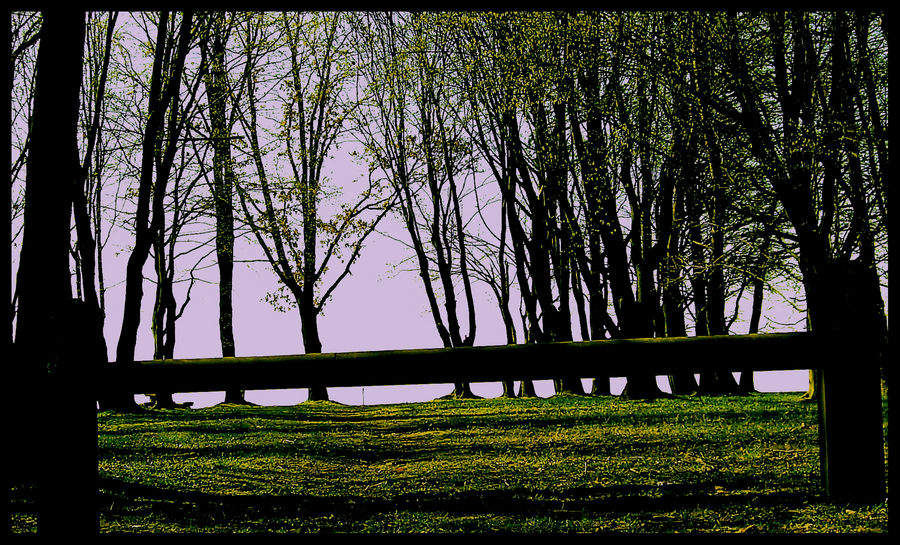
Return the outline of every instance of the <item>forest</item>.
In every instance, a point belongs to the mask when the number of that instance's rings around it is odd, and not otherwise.
[[[888,265],[888,25],[885,13],[874,11],[780,12],[573,11],[479,12],[71,12],[11,12],[11,260],[10,340],[28,377],[62,365],[130,364],[139,336],[153,336],[153,359],[173,359],[177,327],[197,282],[215,283],[220,346],[210,346],[208,357],[235,356],[233,281],[236,263],[258,262],[279,286],[267,296],[273,311],[297,312],[304,353],[323,352],[318,320],[390,218],[404,228],[389,235],[404,245],[426,309],[444,347],[474,346],[485,320],[501,320],[507,344],[730,334],[743,312],[749,313],[748,333],[758,333],[766,301],[784,300],[806,314],[798,329],[822,333],[859,331],[886,346]],[[752,372],[669,376],[672,393],[714,394],[753,392]],[[109,288],[125,286],[117,338],[104,335]],[[609,379],[595,380],[589,392],[574,376],[553,381],[557,393],[610,395]],[[628,375],[624,397],[642,399],[660,395],[654,376]],[[113,392],[99,400],[102,409],[128,409],[136,400]],[[503,397],[534,396],[533,383],[504,383]],[[475,308],[473,292],[485,286],[493,296],[493,309]],[[352,163],[363,174],[351,180],[332,174],[337,163]],[[120,278],[104,267],[116,251],[128,257]],[[172,407],[172,391],[154,395],[156,407]],[[472,396],[469,383],[454,383],[454,397]],[[228,391],[226,403],[243,403],[244,391]],[[309,390],[310,400],[329,399],[325,387]]]

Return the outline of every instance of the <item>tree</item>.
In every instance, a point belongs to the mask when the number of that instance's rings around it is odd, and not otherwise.
[[[189,283],[179,308],[175,287],[180,282],[177,278],[176,258],[184,258],[194,252],[208,248],[209,240],[192,240],[192,232],[185,235],[184,231],[206,213],[209,200],[197,195],[196,187],[204,174],[202,168],[197,175],[190,170],[191,163],[205,164],[204,157],[197,157],[193,162],[187,158],[188,146],[181,145],[179,160],[174,165],[169,185],[167,210],[163,213],[165,220],[150,251],[153,258],[156,286],[154,304],[150,323],[154,344],[153,359],[173,359],[176,343],[176,322],[183,314],[191,299],[191,292],[197,279],[196,272],[210,252],[203,253],[189,270]],[[158,392],[150,395],[153,408],[176,408],[171,392]],[[199,75],[194,83],[194,94],[199,86]],[[203,64],[201,60],[199,73],[203,72]]]
[[[178,114],[178,103],[184,66],[191,42],[192,12],[185,12],[181,17],[177,40],[167,32],[171,15],[162,11],[158,16],[154,55],[149,91],[147,119],[142,138],[142,153],[137,206],[135,217],[135,243],[128,260],[126,272],[126,289],[121,330],[116,351],[116,362],[120,365],[127,365],[133,362],[143,294],[143,267],[163,225],[163,202],[180,135],[186,119]],[[101,403],[106,407],[120,409],[132,409],[136,406],[131,394],[114,394]],[[165,146],[160,149],[160,138],[166,137]]]
[[[869,234],[872,187],[871,182],[878,178],[877,170],[866,180],[856,159],[864,149],[859,145],[864,142],[853,134],[857,125],[848,116],[855,102],[848,94],[852,88],[848,73],[849,31],[844,13],[818,16],[777,13],[766,17],[763,27],[764,45],[770,47],[774,70],[769,75],[750,69],[758,60],[750,55],[756,48],[747,46],[740,27],[750,22],[728,17],[728,51],[733,77],[732,86],[741,105],[730,114],[747,134],[754,157],[761,165],[794,230],[799,250],[799,262],[806,292],[810,324],[813,331],[834,328],[841,320],[841,311],[829,302],[841,291],[842,280],[856,251],[860,265],[873,273],[865,280],[877,291],[873,238]],[[812,24],[828,30],[833,42],[817,47],[830,46],[830,62],[821,68],[813,39]],[[876,302],[871,311],[876,318],[873,323],[884,322],[883,307]],[[771,88],[774,92],[760,95],[752,89]],[[877,157],[871,156],[871,163],[877,164]],[[786,39],[789,35],[791,39],[790,50]]]
[[[42,395],[36,417],[23,419],[22,440],[14,451],[22,453],[21,468],[37,477],[39,502],[38,528],[41,533],[60,535],[64,532],[91,534],[99,529],[95,503],[90,500],[96,489],[96,459],[87,439],[97,432],[93,399],[83,395],[61,415],[56,411],[59,401],[70,389],[83,390],[88,387],[87,365],[99,363],[92,340],[103,333],[97,330],[92,309],[73,301],[68,255],[73,195],[79,176],[77,129],[85,33],[85,12],[48,10],[42,13],[39,48],[36,61],[30,138],[26,167],[22,249],[17,277],[18,301],[14,355],[8,364],[15,366],[12,384],[17,403],[26,402],[19,392]],[[55,441],[63,441],[72,447],[73,453],[63,460],[56,457]],[[67,490],[83,497],[74,507],[61,491],[64,482]],[[87,336],[84,357],[72,353],[74,345],[85,341],[75,334]],[[53,432],[32,436],[32,429],[45,429],[48,424]]]
[[[574,257],[570,250],[572,231],[565,228],[561,215],[572,207],[569,201],[571,161],[567,121],[568,103],[572,100],[573,78],[565,71],[571,61],[567,41],[570,37],[569,15],[554,15],[531,18],[525,46],[527,54],[536,56],[529,78],[546,84],[537,88],[527,87],[525,109],[529,124],[532,160],[528,159],[521,139],[514,137],[520,186],[527,199],[531,220],[530,274],[534,291],[542,313],[543,335],[539,341],[572,341],[572,327],[570,270]],[[557,393],[584,394],[579,377],[561,377],[554,380]],[[524,164],[530,164],[529,169],[523,169]]]
[[[17,279],[18,307],[16,326],[16,342],[21,353],[34,351],[33,359],[38,366],[58,361],[65,347],[42,341],[48,332],[61,326],[59,321],[73,296],[68,263],[69,232],[73,190],[79,177],[79,165],[77,141],[78,98],[81,82],[81,66],[85,24],[68,22],[65,13],[51,11],[45,13],[40,33],[41,43],[35,70],[34,104],[31,119],[31,134],[26,171],[23,240]]]
[[[608,259],[611,269],[619,271],[610,278],[611,282],[624,281],[626,266],[625,248],[630,240],[630,259],[636,283],[633,295],[630,288],[622,287],[620,293],[627,293],[616,310],[620,334],[626,337],[649,337],[654,336],[657,298],[653,277],[657,264],[651,221],[651,212],[656,195],[654,166],[657,162],[653,141],[655,136],[660,89],[659,76],[650,72],[648,64],[642,62],[646,50],[652,58],[657,55],[656,42],[652,40],[658,25],[657,17],[650,16],[634,18],[624,17],[617,25],[617,38],[622,49],[621,59],[613,58],[612,91],[616,104],[617,124],[622,137],[614,139],[614,144],[621,146],[621,166],[618,173],[618,181],[630,206],[630,232],[624,240],[613,243],[619,250],[611,253]],[[661,394],[653,377],[648,375],[628,376],[624,396],[636,398],[657,397]]]
[[[509,282],[514,278],[519,290],[525,343],[536,340],[534,327],[538,327],[536,301],[529,286],[525,245],[527,235],[521,220],[515,196],[515,163],[513,159],[512,127],[517,113],[520,89],[516,84],[514,52],[508,50],[513,15],[480,14],[476,17],[464,18],[459,26],[458,47],[466,60],[461,66],[459,80],[470,111],[471,122],[466,126],[470,138],[493,177],[499,194],[501,234],[498,244],[498,262],[501,286],[507,285],[506,251],[509,247],[514,270]],[[501,314],[504,318],[507,331],[515,331],[504,300],[507,296],[501,291]],[[532,397],[536,395],[532,380],[522,380],[519,397]]]
[[[469,268],[473,278],[482,281],[490,287],[496,299],[503,324],[507,344],[517,344],[517,332],[514,320],[509,308],[511,297],[511,289],[513,282],[509,272],[509,266],[506,255],[507,238],[506,201],[501,201],[500,205],[499,218],[500,224],[499,233],[494,233],[490,227],[491,222],[484,217],[485,210],[487,203],[477,203],[477,210],[483,224],[492,236],[497,240],[496,244],[472,234],[467,234],[469,242]],[[503,397],[510,398],[516,397],[514,381],[510,379],[503,382]],[[477,199],[478,191],[476,186],[474,193]]]
[[[13,127],[11,138],[13,152],[11,174],[11,228],[10,237],[11,247],[15,248],[20,245],[23,227],[24,195],[25,186],[24,181],[26,159],[30,140],[31,124],[30,122],[34,91],[34,65],[38,48],[40,28],[42,19],[39,12],[11,12],[11,53],[9,69],[9,79],[11,87],[11,119]],[[9,313],[10,323],[10,341],[12,344],[18,296],[18,283],[11,297]]]
[[[659,246],[658,288],[660,295],[660,304],[656,335],[668,337],[687,337],[685,314],[688,301],[685,289],[688,263],[686,257],[687,223],[685,206],[687,187],[697,176],[696,116],[692,115],[693,95],[681,75],[689,72],[692,62],[691,32],[685,32],[683,20],[673,13],[663,28],[666,47],[655,68],[666,74],[668,104],[661,109],[671,132],[671,144],[662,161],[659,176],[659,195],[655,209]],[[690,395],[697,391],[698,383],[693,373],[679,373],[668,376],[671,393],[678,395]]]
[[[412,156],[424,161],[425,179],[422,183],[413,176],[407,183],[427,187],[426,199],[431,205],[427,230],[432,251],[426,259],[436,265],[444,300],[447,327],[443,328],[438,314],[436,325],[446,347],[473,345],[476,331],[475,313],[461,206],[461,198],[457,180],[471,155],[468,144],[462,138],[461,125],[466,121],[459,118],[459,106],[446,91],[452,83],[447,81],[447,76],[452,73],[452,66],[446,61],[453,58],[442,30],[449,22],[442,15],[433,16],[438,20],[414,14],[411,19],[408,55],[418,78],[418,84],[412,86],[413,113],[412,117],[418,137],[410,150]],[[418,208],[426,218],[429,212],[417,202],[418,192],[411,192],[408,186],[398,192],[404,210],[407,227],[417,230],[414,209]],[[456,290],[453,279],[457,273],[462,280],[468,312],[468,331],[463,337],[457,309]],[[456,382],[451,397],[474,397],[467,382]],[[413,240],[418,242],[417,254],[422,265],[422,254],[426,252],[422,234],[410,232]],[[425,279],[427,271],[422,269],[420,276]],[[458,265],[458,273],[454,272],[454,260]]]
[[[852,411],[856,418],[830,418],[819,414],[824,440],[822,467],[827,492],[833,497],[879,501],[884,495],[884,478],[881,401],[877,364],[887,345],[886,322],[876,266],[875,233],[879,223],[871,217],[872,203],[877,202],[879,171],[877,154],[869,154],[869,173],[860,159],[877,146],[864,144],[867,133],[859,130],[859,118],[868,116],[854,110],[861,104],[851,68],[859,62],[851,55],[850,15],[842,11],[819,14],[776,12],[760,16],[727,14],[726,48],[731,85],[740,106],[728,112],[749,138],[752,155],[761,165],[796,234],[810,330],[824,338],[847,334],[867,348],[859,365],[822,370],[814,376],[810,397],[822,395],[821,405]],[[756,70],[761,58],[771,58],[771,70]],[[859,358],[858,353],[835,353],[836,358]],[[865,39],[883,43],[884,37],[875,35]],[[820,62],[821,51],[828,51],[827,62]]]
[[[323,349],[316,320],[335,289],[348,274],[361,252],[365,241],[388,211],[388,202],[382,198],[378,184],[372,182],[357,195],[355,203],[342,202],[331,218],[323,219],[324,200],[329,196],[323,166],[345,127],[345,120],[355,105],[344,91],[354,72],[346,47],[347,36],[342,13],[297,14],[284,12],[274,21],[248,19],[244,36],[247,61],[245,67],[247,111],[240,119],[249,144],[249,152],[259,184],[240,182],[236,185],[244,220],[249,226],[281,284],[280,291],[272,295],[270,301],[280,310],[295,305],[300,313],[302,337],[306,353],[319,353]],[[284,81],[288,95],[274,98],[282,114],[270,146],[279,152],[270,155],[260,139],[261,94],[257,84],[267,71],[278,81]],[[320,294],[326,271],[337,260],[344,264],[339,273]],[[261,65],[262,56],[280,48],[287,56],[279,62],[274,57],[268,65]],[[329,399],[326,387],[309,388],[310,401]],[[267,167],[266,160],[278,161],[282,157],[286,157],[287,165],[277,163],[274,169]],[[276,39],[268,43],[262,37],[276,27]]]
[[[476,321],[464,220],[462,214],[463,185],[462,174],[471,161],[471,149],[463,134],[462,108],[452,93],[453,53],[444,32],[454,15],[413,15],[395,21],[393,14],[367,14],[368,31],[358,24],[357,32],[367,63],[368,91],[375,120],[359,130],[370,164],[370,170],[383,172],[393,190],[423,285],[436,329],[444,347],[472,346],[475,338]],[[461,279],[467,310],[468,331],[463,336],[456,292],[456,278]],[[451,397],[474,397],[468,382],[455,382]],[[443,310],[437,301],[443,297]]]
[[[234,357],[236,351],[233,328],[233,304],[232,299],[234,255],[234,194],[235,164],[231,148],[232,132],[237,119],[234,109],[238,106],[239,94],[234,93],[229,83],[226,62],[226,49],[236,16],[220,12],[213,12],[205,16],[210,19],[209,31],[211,36],[204,42],[209,49],[208,54],[210,66],[205,81],[208,100],[210,140],[213,150],[213,178],[212,189],[216,223],[216,254],[219,276],[219,331],[222,357]],[[224,403],[246,404],[243,391],[226,391]]]
[[[572,341],[570,300],[571,292],[570,277],[572,256],[568,251],[570,232],[561,225],[560,210],[568,206],[569,183],[568,174],[570,162],[566,122],[567,81],[563,69],[567,61],[560,37],[564,34],[559,20],[552,14],[487,14],[463,22],[459,39],[465,58],[461,80],[472,114],[471,136],[495,180],[500,195],[502,222],[507,231],[515,265],[515,275],[522,302],[523,325],[526,342]],[[560,377],[554,382],[558,392],[584,393],[578,377]],[[533,386],[525,382],[522,391],[523,395],[533,394]]]
[[[576,244],[579,265],[591,298],[605,303],[608,293],[616,318],[612,321],[600,305],[592,305],[591,312],[597,315],[597,330],[601,322],[614,338],[649,337],[654,336],[658,302],[654,278],[658,252],[653,244],[650,217],[657,193],[652,168],[656,162],[652,142],[659,88],[657,77],[648,73],[645,50],[656,51],[646,35],[652,22],[639,16],[617,15],[607,17],[591,14],[583,24],[590,32],[581,44],[582,54],[578,66],[581,71],[576,78],[580,108],[571,110],[574,144],[580,169],[581,207],[585,212],[587,240]],[[628,376],[624,395],[631,397],[655,397],[661,394],[653,376]],[[618,211],[623,199],[630,212],[629,223],[623,223]],[[607,45],[600,40],[603,34],[611,37]],[[599,77],[601,67],[608,74],[605,80]],[[605,386],[597,391],[607,393]],[[637,284],[632,285],[632,273]]]
[[[587,14],[572,23],[580,28],[580,41],[574,66],[574,98],[569,107],[569,114],[577,175],[574,204],[581,212],[580,222],[574,209],[564,211],[568,228],[573,232],[573,247],[577,269],[586,289],[590,316],[589,339],[603,339],[608,335],[617,336],[618,326],[608,312],[611,280],[603,231],[611,227],[613,234],[619,229],[617,216],[610,224],[605,216],[610,212],[611,187],[605,186],[609,137],[607,133],[611,93],[609,84],[602,79],[603,67],[610,62],[605,52],[614,50],[611,43],[603,42],[610,21],[596,14]],[[610,395],[610,386],[608,378],[593,380],[592,395]]]
[[[102,262],[98,254],[98,243],[96,239],[100,234],[98,212],[89,205],[94,199],[88,196],[96,194],[96,188],[90,187],[92,181],[99,186],[98,166],[94,162],[102,127],[101,116],[104,109],[103,103],[106,92],[107,77],[112,48],[114,30],[118,16],[118,12],[112,12],[107,15],[102,51],[91,61],[99,64],[99,73],[92,74],[90,104],[85,110],[92,113],[91,119],[88,125],[84,152],[80,170],[73,189],[73,213],[77,238],[76,252],[76,263],[79,273],[76,278],[79,291],[83,289],[83,299],[97,322],[92,328],[101,333],[96,340],[98,353],[103,355],[101,360],[105,362],[108,357],[106,343],[102,335],[104,311],[101,298],[95,285],[95,277],[100,280],[100,289],[103,289]]]

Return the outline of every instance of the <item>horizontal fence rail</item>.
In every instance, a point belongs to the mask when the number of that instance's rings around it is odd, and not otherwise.
[[[829,365],[829,343],[809,332],[777,334],[628,339],[427,349],[370,351],[248,357],[182,359],[140,361],[129,364],[108,364],[94,384],[102,389],[142,393],[159,391],[182,392],[302,388],[315,386],[340,387],[552,379],[564,376],[585,378],[625,376],[643,374],[666,375],[684,372],[698,373],[708,371],[767,371],[821,368]]]

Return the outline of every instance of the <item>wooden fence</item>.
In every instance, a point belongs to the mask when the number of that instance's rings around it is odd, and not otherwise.
[[[884,501],[885,479],[879,370],[871,347],[855,345],[851,340],[819,337],[811,333],[786,333],[780,334],[670,338],[630,339],[519,345],[250,357],[141,361],[128,365],[112,364],[98,371],[93,380],[94,392],[124,391],[138,393],[304,388],[314,386],[336,387],[551,379],[565,376],[588,378],[644,374],[667,375],[682,372],[760,371],[817,369],[821,476],[825,494],[835,501],[874,503]],[[90,529],[96,528],[96,513]]]
[[[817,340],[805,332],[761,335],[603,340],[597,341],[406,350],[399,350],[248,357],[138,361],[129,366],[111,364],[103,375],[104,388],[141,393],[161,391],[182,392],[299,388],[315,386],[339,387],[467,382],[490,382],[527,379],[538,380],[562,377],[621,377],[638,374],[668,375],[679,372],[796,370],[814,368],[809,357],[819,351]]]

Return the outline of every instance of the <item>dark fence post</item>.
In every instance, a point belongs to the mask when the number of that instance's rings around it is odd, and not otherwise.
[[[885,500],[885,478],[882,403],[880,372],[881,351],[884,347],[883,327],[872,312],[872,284],[864,280],[865,269],[855,260],[843,273],[847,288],[846,297],[837,296],[834,301],[836,309],[834,335],[840,335],[839,339],[826,339],[827,352],[823,350],[820,357],[829,359],[825,367],[816,371],[816,387],[818,391],[820,454],[820,460],[823,483],[827,496],[834,500],[855,503],[879,503]]]
[[[96,399],[92,382],[95,374],[89,365],[96,365],[96,360],[88,339],[92,338],[92,313],[83,302],[74,301],[68,306],[66,318],[59,323],[58,336],[51,342],[59,342],[70,348],[66,357],[52,363],[45,376],[45,387],[42,392],[43,429],[39,433],[41,438],[39,488],[39,509],[38,532],[43,535],[73,537],[99,534],[98,494],[99,490],[97,446],[98,435]]]
[[[79,373],[74,370],[60,370],[49,377],[44,399],[46,415],[42,435],[40,505],[38,530],[40,534],[72,537],[99,534],[98,497],[99,490],[97,446],[98,435],[96,403],[91,386],[85,379],[84,373]]]

